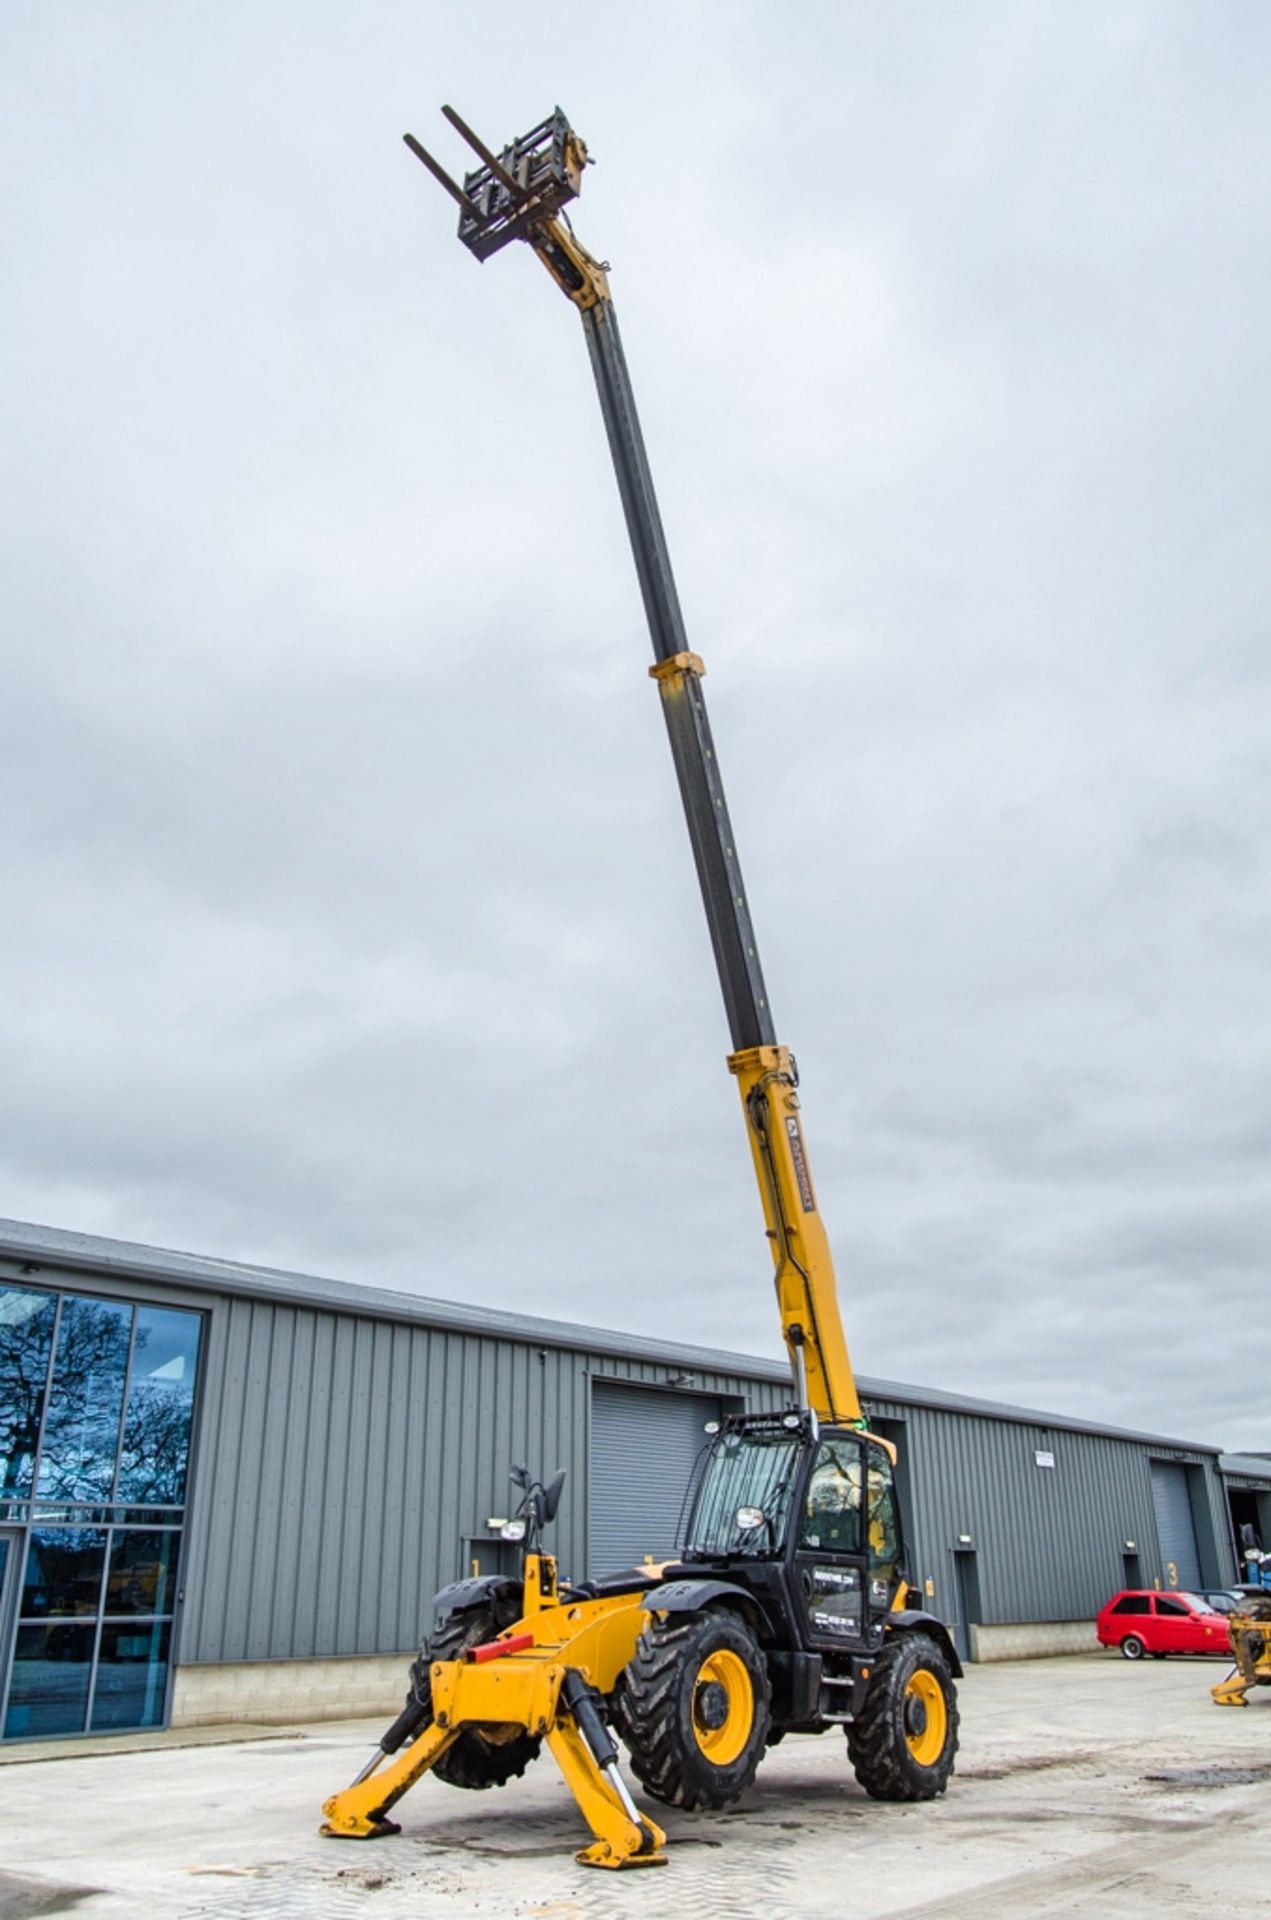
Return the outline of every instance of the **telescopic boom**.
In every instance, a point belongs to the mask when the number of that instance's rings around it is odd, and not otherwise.
[[[558,286],[581,312],[655,656],[651,674],[658,685],[732,1039],[729,1067],[738,1080],[773,1256],[781,1320],[798,1400],[827,1422],[864,1424],[840,1317],[832,1259],[813,1188],[799,1110],[796,1063],[776,1036],[702,689],[703,661],[689,648],[605,268],[575,239],[563,209],[580,191],[588,150],[559,110],[496,156],[448,105],[441,111],[482,163],[458,185],[411,134],[405,143],[460,206],[459,238],[480,261],[518,238],[530,246]]]

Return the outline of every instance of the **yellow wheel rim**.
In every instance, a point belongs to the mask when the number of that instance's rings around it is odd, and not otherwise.
[[[694,1680],[692,1706],[693,1732],[701,1753],[714,1765],[727,1766],[737,1759],[745,1748],[754,1721],[754,1689],[746,1663],[734,1652],[724,1647],[709,1655],[702,1663]]]
[[[948,1717],[944,1693],[935,1674],[925,1669],[919,1669],[909,1678],[903,1698],[903,1722],[906,1742],[913,1759],[921,1766],[932,1766],[939,1760],[946,1740]]]

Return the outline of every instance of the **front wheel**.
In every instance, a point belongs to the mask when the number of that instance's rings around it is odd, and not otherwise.
[[[624,1674],[620,1691],[619,1722],[631,1755],[633,1771],[651,1794],[670,1805],[687,1809],[718,1809],[735,1802],[752,1782],[768,1739],[770,1689],[765,1660],[750,1629],[735,1615],[714,1611],[651,1619]]]
[[[921,1801],[943,1794],[954,1766],[959,1722],[956,1692],[946,1656],[936,1641],[926,1634],[914,1632],[893,1637],[875,1659],[873,1676],[859,1717],[846,1728],[849,1753],[857,1779],[872,1798],[889,1801]]]
[[[1138,1636],[1131,1634],[1125,1637],[1121,1643],[1120,1649],[1124,1659],[1136,1661],[1142,1659],[1146,1651],[1145,1643]]]

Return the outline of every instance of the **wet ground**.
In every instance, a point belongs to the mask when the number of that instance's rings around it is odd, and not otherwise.
[[[918,1807],[873,1804],[856,1786],[839,1736],[787,1741],[767,1758],[748,1802],[722,1816],[688,1816],[651,1808],[669,1833],[667,1867],[612,1875],[575,1866],[572,1851],[588,1837],[549,1756],[505,1790],[467,1795],[425,1779],[396,1809],[405,1830],[395,1839],[358,1845],[319,1838],[320,1802],[359,1770],[381,1730],[378,1723],[341,1723],[181,1745],[171,1743],[54,1757],[49,1749],[8,1750],[0,1775],[0,1920],[59,1914],[226,1920],[468,1920],[468,1915],[530,1920],[600,1920],[675,1913],[677,1920],[920,1920],[1037,1920],[1097,1914],[1104,1920],[1259,1912],[1271,1889],[1271,1689],[1255,1690],[1246,1709],[1215,1708],[1207,1689],[1226,1670],[1221,1662],[1180,1658],[1131,1666],[1112,1654],[974,1668],[962,1685],[962,1745],[954,1783],[942,1801]]]

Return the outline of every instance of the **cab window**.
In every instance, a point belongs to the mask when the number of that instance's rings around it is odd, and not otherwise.
[[[801,1547],[836,1553],[860,1553],[863,1545],[863,1474],[860,1443],[852,1440],[833,1438],[822,1441],[807,1485],[799,1541]]]
[[[866,1483],[866,1512],[869,1561],[868,1580],[871,1608],[886,1605],[900,1575],[900,1537],[896,1514],[896,1496],[890,1459],[880,1448],[871,1447],[868,1452]]]

